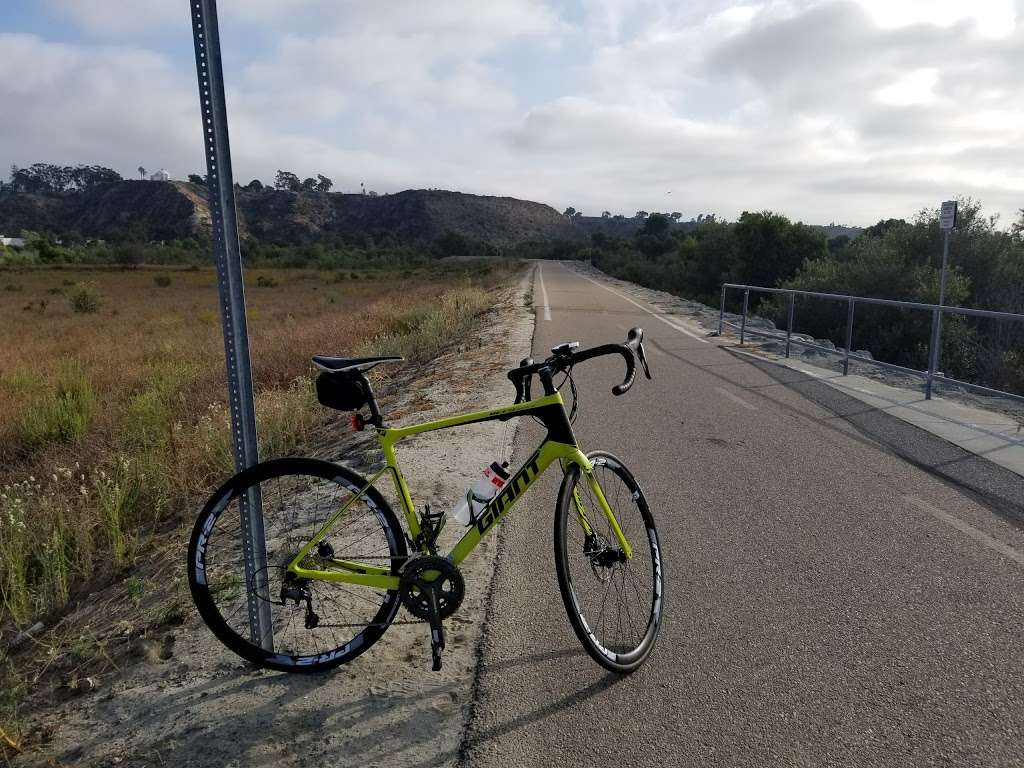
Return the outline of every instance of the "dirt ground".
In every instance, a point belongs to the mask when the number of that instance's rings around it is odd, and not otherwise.
[[[476,657],[497,540],[490,536],[464,565],[467,598],[458,612],[445,623],[449,641],[441,673],[431,672],[428,628],[403,611],[381,641],[351,663],[324,675],[291,675],[254,669],[219,644],[189,606],[183,623],[135,645],[135,654],[79,693],[32,716],[33,730],[47,734],[40,748],[13,759],[13,766],[286,766],[293,765],[430,766],[450,764],[457,752],[470,709]],[[534,317],[530,301],[531,271],[509,289],[473,335],[406,381],[392,381],[381,399],[385,418],[392,424],[412,423],[511,402],[513,390],[504,374],[530,352]],[[492,459],[509,459],[516,423],[491,422],[420,436],[400,445],[398,454],[418,508],[429,500],[435,509],[448,507]],[[315,455],[340,461],[364,472],[380,460],[369,432],[347,436],[347,421],[340,417],[337,429],[325,434]],[[450,521],[441,545],[454,543],[460,533]],[[185,539],[177,537],[183,567]]]

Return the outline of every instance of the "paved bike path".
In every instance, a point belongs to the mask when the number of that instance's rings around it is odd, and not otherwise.
[[[583,346],[621,339],[630,325],[644,326],[654,381],[639,380],[626,397],[612,397],[610,387],[622,379],[621,361],[601,359],[576,369],[582,401],[576,431],[584,449],[607,449],[625,459],[644,488],[659,524],[666,576],[666,617],[656,651],[640,671],[625,679],[603,672],[581,649],[568,625],[557,589],[552,552],[553,511],[558,479],[550,472],[503,524],[485,642],[481,652],[475,714],[461,757],[466,766],[627,765],[1020,765],[1024,751],[1024,531],[954,487],[900,459],[857,429],[760,368],[702,339],[694,328],[650,315],[654,309],[556,263],[544,263],[535,280],[537,318],[533,356],[541,360],[558,341],[579,340]],[[530,451],[541,435],[531,423],[521,425],[519,451]]]

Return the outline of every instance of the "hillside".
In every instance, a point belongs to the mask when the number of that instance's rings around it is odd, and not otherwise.
[[[253,192],[236,190],[241,236],[272,244],[302,244],[326,237],[356,239],[389,235],[404,242],[429,242],[447,230],[499,246],[534,240],[575,239],[582,234],[549,205],[506,197],[493,197],[435,190],[411,190],[375,197],[356,194],[300,193],[272,190]],[[85,237],[114,239],[128,235],[147,240],[162,240],[201,236],[208,231],[210,220],[205,187],[183,182],[120,181],[69,194],[0,194],[0,232],[5,234],[28,230],[53,232],[59,235],[74,231]]]

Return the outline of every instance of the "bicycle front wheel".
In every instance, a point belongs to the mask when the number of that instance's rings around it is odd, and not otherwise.
[[[652,650],[660,627],[663,607],[663,574],[659,542],[654,520],[642,491],[631,473],[617,458],[607,452],[595,452],[588,455],[593,467],[593,478],[599,486],[632,550],[631,557],[627,556],[587,477],[575,464],[568,469],[560,490],[555,519],[554,543],[556,568],[560,590],[570,623],[583,646],[596,662],[610,671],[625,674],[635,671],[646,659]]]
[[[403,532],[392,510],[376,489],[367,488],[363,478],[339,465],[314,459],[292,458],[263,462],[234,476],[212,496],[195,523],[188,552],[188,569],[191,592],[200,614],[215,635],[233,652],[261,666],[289,672],[316,672],[348,662],[375,644],[393,620],[399,606],[399,593],[346,583],[295,579],[286,567],[339,509],[352,502],[325,538],[302,562],[305,567],[330,570],[332,559],[360,562],[397,573],[406,560],[407,551]],[[266,547],[266,568],[247,578],[241,528],[243,506],[253,500],[261,504]],[[251,637],[249,615],[250,597],[271,618],[262,638]]]

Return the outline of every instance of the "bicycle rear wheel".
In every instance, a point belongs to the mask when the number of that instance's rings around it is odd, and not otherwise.
[[[233,652],[261,666],[289,672],[315,672],[350,661],[376,643],[393,620],[399,606],[398,592],[344,583],[294,579],[285,568],[337,510],[353,499],[367,485],[364,478],[338,465],[314,459],[294,458],[264,462],[234,476],[212,496],[195,523],[188,551],[188,570],[191,593],[202,618],[214,633]],[[329,557],[367,563],[398,573],[408,554],[403,532],[387,502],[371,487],[350,506],[325,539],[306,559],[303,566],[330,570]],[[269,586],[263,595],[246,579],[241,534],[241,504],[255,492],[261,497],[267,556],[266,580]],[[271,621],[272,649],[251,640],[247,607],[250,592],[269,603]]]
[[[556,508],[554,539],[556,569],[562,598],[571,624],[578,638],[592,658],[608,670],[624,674],[633,672],[644,662],[653,649],[660,626],[663,607],[663,572],[657,531],[645,497],[629,470],[613,455],[600,451],[589,454],[594,476],[632,549],[632,558],[627,558],[587,479],[578,466],[570,466],[562,483]]]

